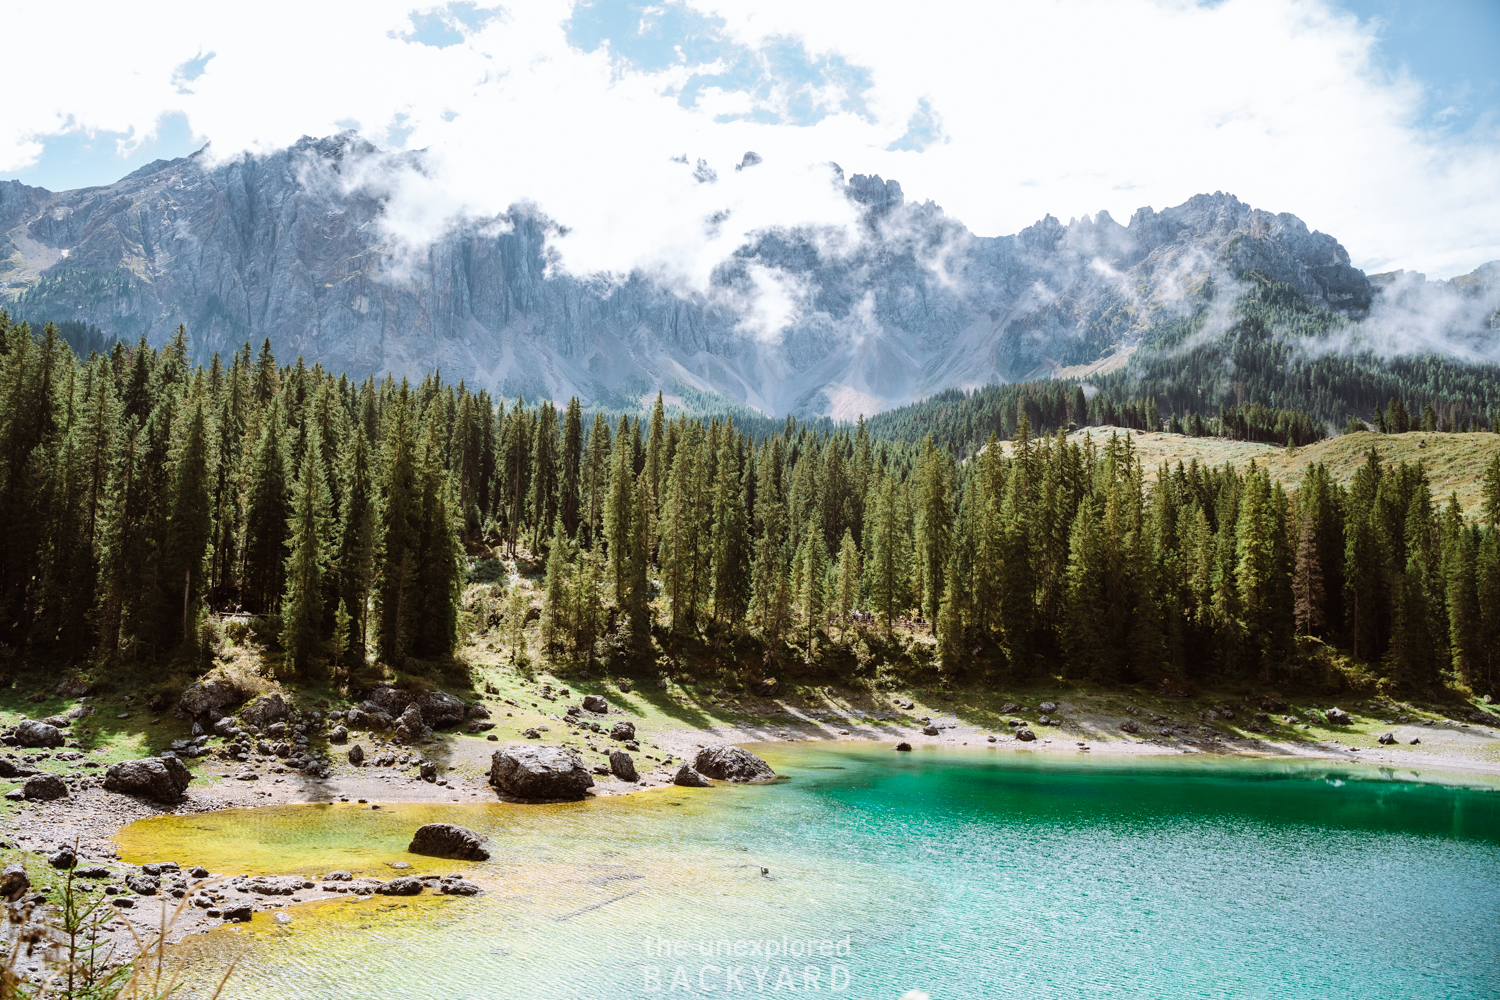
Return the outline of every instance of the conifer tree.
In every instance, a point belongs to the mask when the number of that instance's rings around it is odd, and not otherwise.
[[[846,528],[839,549],[832,600],[835,618],[842,625],[847,625],[859,601],[859,591],[862,574],[859,551],[854,539],[852,528]]]
[[[262,420],[262,429],[249,472],[246,507],[244,566],[242,572],[244,604],[251,610],[266,613],[275,611],[280,603],[284,574],[285,543],[291,510],[285,457],[283,451],[283,431],[279,399],[273,397]]]
[[[165,615],[166,622],[176,627],[160,636],[164,645],[169,644],[172,632],[182,642],[192,641],[200,597],[206,588],[204,565],[213,529],[209,493],[208,436],[203,403],[198,402],[188,423],[176,457],[171,489],[170,508],[163,561],[163,579],[170,588],[168,595],[175,597],[180,593],[180,603],[174,602],[175,613]]]
[[[324,615],[324,576],[329,567],[328,536],[330,521],[330,506],[320,434],[315,428],[307,437],[294,487],[287,536],[286,583],[280,611],[282,620],[281,642],[299,672],[305,670],[324,639],[322,627]]]
[[[563,434],[559,507],[565,528],[570,538],[577,536],[580,521],[583,462],[582,443],[582,414],[580,404],[576,396],[570,399],[565,416]]]

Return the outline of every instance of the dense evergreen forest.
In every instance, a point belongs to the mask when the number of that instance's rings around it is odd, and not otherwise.
[[[534,598],[510,579],[506,558],[545,568],[535,640],[551,661],[772,673],[879,671],[894,634],[929,651],[919,666],[946,678],[1069,676],[1096,682],[1243,679],[1296,683],[1314,638],[1369,663],[1402,687],[1426,689],[1450,679],[1488,688],[1500,658],[1500,459],[1487,470],[1481,523],[1464,523],[1454,502],[1432,496],[1422,467],[1369,460],[1346,488],[1315,465],[1292,497],[1259,468],[1142,468],[1127,432],[1085,443],[1035,431],[1083,400],[1077,386],[1055,388],[1056,411],[1015,406],[1013,448],[966,451],[964,435],[877,436],[874,423],[744,433],[732,420],[652,412],[633,417],[494,400],[431,375],[417,385],[349,378],[273,357],[271,343],[193,367],[184,330],[159,349],[119,344],[81,360],[53,326],[39,334],[0,315],[0,639],[4,656],[209,666],[201,631],[214,611],[262,616],[288,670],[446,659],[471,631],[502,622],[524,658]]]

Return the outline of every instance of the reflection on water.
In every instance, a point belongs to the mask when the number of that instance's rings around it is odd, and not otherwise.
[[[222,872],[389,873],[385,861],[407,860],[419,871],[462,871],[488,889],[483,898],[341,899],[291,908],[292,923],[223,928],[183,948],[206,983],[232,950],[251,949],[226,994],[235,997],[517,998],[742,995],[897,997],[912,988],[940,997],[1495,995],[1500,924],[1500,789],[1485,781],[1317,762],[1083,759],[981,751],[917,752],[784,744],[760,749],[787,780],[774,785],[665,790],[567,805],[425,805],[276,807],[144,820],[121,832],[121,854],[130,860],[172,859]],[[415,826],[437,820],[461,823],[491,836],[492,860],[479,864],[415,858],[403,850]]]

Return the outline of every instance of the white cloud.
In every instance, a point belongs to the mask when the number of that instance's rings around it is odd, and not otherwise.
[[[354,124],[373,142],[431,149],[429,177],[387,179],[399,196],[390,224],[415,241],[457,215],[489,215],[528,199],[572,231],[555,244],[572,270],[663,268],[701,289],[711,268],[756,228],[779,223],[849,224],[850,210],[833,192],[824,163],[900,179],[909,197],[934,200],[980,235],[1011,233],[1049,212],[1063,217],[1106,209],[1122,220],[1142,204],[1162,208],[1202,191],[1229,190],[1256,207],[1293,212],[1344,242],[1358,265],[1374,270],[1404,267],[1446,277],[1500,256],[1500,136],[1427,133],[1420,125],[1421,85],[1376,71],[1370,31],[1318,0],[1230,0],[1207,8],[1184,0],[1072,0],[1022,5],[962,2],[909,4],[688,0],[699,11],[724,20],[730,38],[758,53],[799,42],[814,62],[832,53],[859,72],[807,85],[743,87],[732,73],[680,100],[694,74],[683,59],[642,71],[608,48],[582,53],[567,42],[568,0],[525,0],[492,17],[449,17],[425,3],[362,0],[346,3],[222,5],[154,3],[151,17],[128,5],[97,4],[85,18],[57,5],[7,5],[0,19],[4,37],[28,39],[6,56],[9,75],[29,89],[0,116],[0,171],[20,169],[40,155],[44,138],[68,129],[133,133],[127,144],[145,141],[166,112],[182,111],[219,157],[277,148]],[[769,124],[801,99],[823,108],[800,124]],[[413,40],[423,17],[443,24],[443,48]],[[692,167],[670,162],[680,152],[716,171],[717,183],[695,183]],[[939,141],[905,141],[917,107]],[[765,158],[754,170],[733,170],[748,149]],[[721,226],[703,221],[728,210]]]

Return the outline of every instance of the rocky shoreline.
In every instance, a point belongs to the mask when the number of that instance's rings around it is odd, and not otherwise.
[[[731,781],[772,781],[776,776],[761,758],[736,746],[824,740],[854,746],[970,748],[974,751],[1127,755],[1213,754],[1343,760],[1500,775],[1500,762],[1447,753],[1431,744],[1446,732],[1488,742],[1500,737],[1492,725],[1403,719],[1373,748],[1345,745],[1334,738],[1314,743],[1222,732],[1213,725],[1235,708],[1211,709],[1196,720],[1127,706],[1123,718],[1103,719],[1065,701],[1003,706],[1004,728],[975,726],[948,712],[913,717],[914,702],[893,698],[891,707],[830,713],[783,707],[778,721],[641,731],[637,719],[595,694],[546,717],[559,725],[530,726],[504,742],[490,731],[489,710],[435,691],[419,700],[383,687],[352,708],[297,712],[280,696],[256,698],[230,716],[200,689],[183,694],[199,731],[184,747],[147,760],[118,762],[103,770],[74,741],[29,725],[6,734],[0,766],[15,774],[50,760],[68,764],[66,773],[49,775],[64,794],[33,798],[20,788],[25,804],[0,830],[0,847],[18,849],[62,875],[74,850],[74,883],[84,893],[102,893],[117,910],[116,938],[157,930],[166,918],[173,941],[267,911],[288,922],[287,905],[335,899],[418,894],[470,895],[484,891],[483,879],[458,872],[373,878],[335,871],[318,875],[211,873],[188,858],[154,859],[138,866],[122,862],[112,838],[122,826],[150,816],[305,803],[496,802],[560,801]],[[14,863],[4,889],[16,928],[38,919],[44,899]],[[206,759],[190,778],[176,752]],[[543,684],[536,689],[538,699],[554,701],[570,694]],[[1325,722],[1348,716],[1335,707],[1325,711]],[[443,735],[432,723],[462,731]],[[1286,714],[1279,724],[1298,725]]]

